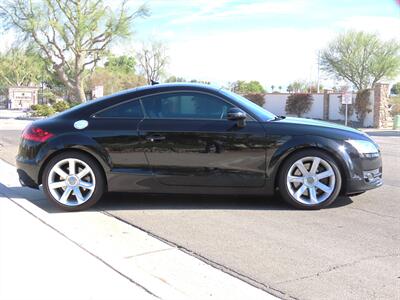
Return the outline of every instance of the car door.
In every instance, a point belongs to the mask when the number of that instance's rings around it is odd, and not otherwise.
[[[141,143],[141,139],[138,134],[138,126],[144,116],[140,102],[137,98],[136,100],[128,100],[98,112],[94,114],[92,121],[95,129],[91,137],[99,143],[108,154],[113,171],[117,171],[125,173],[139,173],[147,171],[151,174]]]
[[[141,100],[145,114],[145,118],[139,125],[139,133],[143,140],[145,153],[154,174],[159,182],[166,185],[195,186],[244,187],[259,187],[264,185],[265,179],[265,133],[261,123],[249,118],[245,127],[238,127],[236,122],[227,120],[227,110],[234,106],[225,100],[211,94],[194,91],[182,91],[180,92],[170,92],[142,97]]]

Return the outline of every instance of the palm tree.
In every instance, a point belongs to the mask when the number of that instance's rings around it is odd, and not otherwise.
[[[273,92],[275,87],[274,85],[271,85],[271,89],[272,91],[270,92]]]
[[[280,86],[278,87],[279,91],[280,93],[282,89],[282,86]]]

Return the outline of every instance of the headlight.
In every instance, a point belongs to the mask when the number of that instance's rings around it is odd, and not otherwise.
[[[373,143],[369,141],[363,140],[347,140],[347,142],[353,146],[360,154],[367,154],[374,153],[378,153],[379,151],[378,146]]]

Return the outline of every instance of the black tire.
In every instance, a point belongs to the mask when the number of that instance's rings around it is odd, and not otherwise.
[[[78,211],[85,210],[91,207],[98,202],[106,190],[106,183],[101,167],[97,161],[90,156],[84,153],[77,151],[69,151],[63,152],[51,159],[47,164],[43,172],[42,179],[42,183],[44,192],[51,203],[65,211]],[[49,174],[52,168],[59,162],[63,160],[69,158],[74,158],[82,161],[89,165],[93,172],[96,182],[94,190],[90,198],[83,203],[79,205],[70,206],[62,204],[54,198],[50,191],[48,184],[48,180]]]
[[[281,166],[279,175],[278,180],[279,190],[281,195],[286,202],[297,208],[304,209],[318,209],[329,206],[336,199],[340,192],[342,184],[342,179],[340,171],[336,161],[328,154],[326,152],[313,149],[307,150],[302,150],[293,154],[286,159]],[[335,177],[335,183],[333,191],[327,199],[317,204],[307,204],[300,202],[293,197],[289,191],[287,184],[287,179],[288,173],[293,164],[300,159],[301,159],[306,157],[316,157],[320,158],[324,160],[332,167]]]

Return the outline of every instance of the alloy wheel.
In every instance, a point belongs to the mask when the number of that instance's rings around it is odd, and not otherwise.
[[[96,181],[94,173],[91,167],[86,163],[76,158],[67,158],[56,163],[51,169],[47,180],[49,190],[54,199],[60,203],[67,206],[78,206],[88,201],[94,192],[96,185]]]
[[[289,192],[294,199],[302,204],[311,205],[319,204],[327,199],[331,196],[335,189],[336,178],[335,173],[331,165],[325,160],[319,157],[313,156],[304,157],[294,162],[287,173],[286,184]]]

